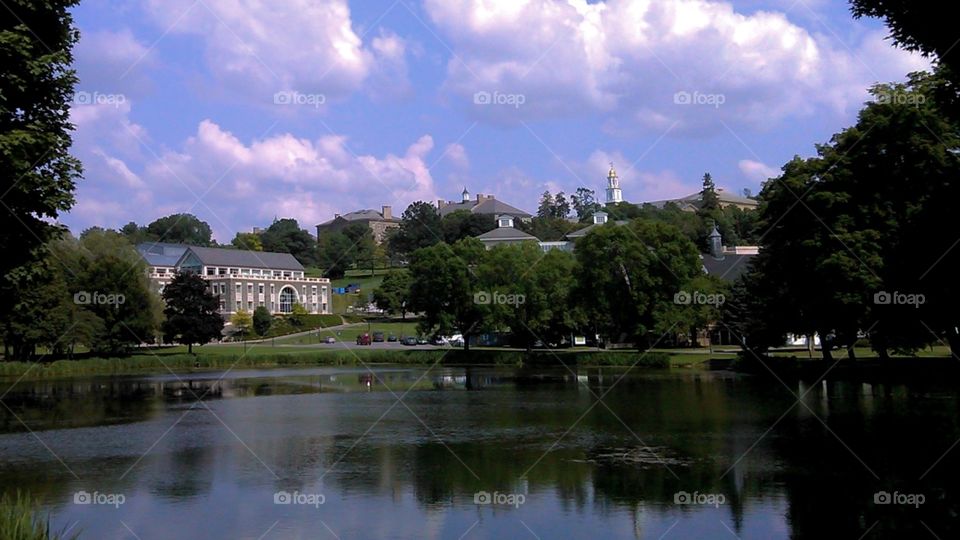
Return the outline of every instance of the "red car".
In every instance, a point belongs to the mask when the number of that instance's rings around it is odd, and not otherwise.
[[[372,342],[370,334],[365,333],[358,336],[356,340],[357,345],[371,345]]]

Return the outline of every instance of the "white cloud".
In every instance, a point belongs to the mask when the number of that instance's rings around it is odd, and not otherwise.
[[[779,177],[780,171],[761,162],[747,159],[738,161],[738,167],[745,177],[753,182],[758,183],[764,182],[770,178]]]
[[[208,222],[219,241],[229,241],[234,232],[268,224],[275,217],[294,217],[308,230],[345,209],[368,207],[371,201],[401,209],[414,200],[434,200],[436,196],[427,158],[435,146],[431,136],[423,135],[401,153],[380,156],[352,154],[345,136],[331,135],[311,140],[284,133],[246,142],[209,119],[200,122],[195,133],[174,149],[157,148],[152,152],[135,152],[110,136],[121,129],[129,140],[129,129],[141,129],[128,121],[129,106],[115,109],[75,107],[74,117],[79,119],[75,154],[83,160],[86,175],[78,187],[78,205],[64,221],[78,231],[93,225],[118,227],[131,220],[144,224],[172,212],[192,212]],[[150,137],[140,132],[146,142]]]
[[[373,73],[380,83],[406,84],[405,47],[402,38],[383,32],[367,47],[352,26],[350,10],[346,0],[263,2],[252,0],[239,0],[231,2],[195,2],[191,0],[150,0],[148,10],[161,26],[173,33],[199,35],[204,42],[206,64],[221,84],[238,89],[266,102],[278,91],[294,91],[306,94],[323,94],[328,100],[339,98],[358,90]]]
[[[760,11],[747,15],[737,13],[729,3],[703,0],[614,0],[592,3],[581,0],[425,0],[429,15],[456,54],[448,61],[446,87],[471,113],[489,120],[505,122],[544,117],[597,113],[609,115],[619,123],[662,131],[676,122],[678,133],[709,125],[716,129],[722,122],[767,127],[789,116],[808,115],[818,110],[854,111],[865,96],[864,88],[878,79],[901,79],[907,65],[922,65],[925,61],[884,44],[878,34],[869,34],[851,51],[832,37],[816,34],[794,23],[781,13]],[[518,94],[525,98],[522,106],[473,105],[475,92]],[[689,96],[691,104],[676,103]]]

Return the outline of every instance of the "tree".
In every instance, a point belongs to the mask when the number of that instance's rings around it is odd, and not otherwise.
[[[918,51],[928,56],[935,56],[955,74],[960,74],[960,59],[947,53],[953,50],[957,39],[956,27],[947,15],[933,2],[925,3],[914,0],[851,0],[850,4],[855,18],[874,17],[883,19],[890,30],[894,43],[902,48],[912,51]]]
[[[161,326],[163,334],[167,339],[188,345],[188,354],[192,354],[192,347],[194,343],[201,345],[215,339],[219,339],[225,322],[219,312],[219,299],[208,291],[207,283],[201,276],[191,273],[177,273],[171,281],[163,289],[163,298],[165,303],[164,312],[165,319]]]
[[[260,336],[265,336],[269,331],[273,322],[273,318],[268,309],[264,306],[259,306],[254,309],[252,320],[253,330]]]
[[[552,217],[566,220],[566,219],[570,213],[570,204],[562,191],[555,196],[553,208]]]
[[[372,230],[366,224],[358,223],[353,223],[343,228],[342,233],[351,244],[350,255],[350,264],[358,268],[370,268],[371,272],[375,268],[377,247],[374,239]]]
[[[275,221],[265,230],[260,235],[263,251],[272,252],[291,253],[303,266],[314,266],[316,262],[316,243],[310,233],[305,230],[301,229],[297,221],[291,218],[286,218]]]
[[[112,231],[96,232],[87,235],[77,244],[71,243],[58,247],[75,253],[58,254],[57,261],[61,263],[61,271],[67,274],[70,291],[83,306],[102,320],[104,324],[104,331],[96,339],[95,352],[111,354],[125,352],[130,345],[154,341],[162,311],[160,300],[152,290],[147,275],[146,264],[131,244],[118,233]]]
[[[230,244],[238,249],[254,251],[263,251],[263,245],[259,234],[251,232],[237,232]]]
[[[552,195],[549,191],[545,191],[541,196],[536,216],[542,218],[547,218],[554,217],[554,199]]]
[[[323,271],[324,276],[331,279],[339,279],[345,275],[345,271],[353,265],[355,260],[353,244],[348,237],[339,231],[330,231],[321,234],[318,240],[317,257],[317,264]]]
[[[0,189],[4,208],[0,212],[0,249],[4,255],[0,264],[0,309],[6,312],[20,300],[16,280],[43,271],[35,265],[43,256],[42,245],[61,236],[63,228],[55,221],[74,204],[73,192],[82,172],[81,162],[69,154],[73,126],[69,123],[70,106],[77,78],[72,66],[72,49],[79,37],[70,9],[78,3],[74,0],[52,0],[48,2],[15,2],[6,4],[0,28],[0,55],[3,59],[0,80]]]
[[[600,211],[602,207],[596,200],[594,191],[584,187],[579,187],[571,197],[572,204],[573,208],[577,215],[578,219],[581,223],[589,222],[595,212]]]
[[[704,174],[702,181],[702,189],[700,193],[700,199],[699,210],[705,217],[711,217],[714,212],[720,209],[720,204],[715,185],[709,172]]]
[[[145,242],[156,241],[158,240],[143,227],[141,227],[136,223],[132,221],[122,227],[119,232],[132,244],[135,245]]]
[[[249,312],[241,309],[241,310],[235,312],[231,317],[231,321],[235,333],[239,334],[242,341],[248,335],[253,326],[253,321]]]
[[[494,215],[484,214],[476,214],[466,210],[458,210],[448,214],[441,219],[440,227],[443,239],[447,244],[452,244],[462,239],[474,237],[496,228],[496,221]]]
[[[403,212],[399,229],[390,237],[389,250],[392,258],[405,258],[418,249],[431,246],[443,240],[440,224],[441,219],[438,210],[429,203],[421,201],[415,201]]]
[[[465,349],[469,350],[470,337],[476,334],[483,321],[484,305],[477,302],[474,295],[480,293],[479,282],[475,269],[485,255],[485,249],[479,241],[471,238],[459,241],[452,246],[442,243],[417,250],[411,256],[409,268],[412,279],[410,290],[411,311],[422,312],[423,316],[419,325],[422,331],[446,335],[459,331],[464,337]]]
[[[161,242],[177,243],[200,246],[209,246],[214,245],[210,225],[191,214],[183,213],[161,217],[147,225],[146,232],[151,238]]]
[[[404,320],[407,309],[410,304],[410,291],[412,279],[409,271],[403,269],[393,271],[386,275],[380,285],[373,293],[375,305],[390,314],[399,313]]]
[[[625,226],[617,226],[611,223],[596,228],[578,241],[575,253],[577,260],[577,289],[574,294],[587,319],[593,323],[595,331],[611,341],[640,343],[651,342],[649,334],[656,329],[656,315],[664,311],[684,285],[701,272],[701,264],[694,244],[682,236],[676,228],[665,224],[636,220]]]

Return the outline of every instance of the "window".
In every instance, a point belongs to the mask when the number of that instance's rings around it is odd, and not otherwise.
[[[238,300],[238,301],[242,294],[242,284],[240,283],[236,283],[235,286],[235,295]]]
[[[239,273],[238,269],[234,268],[230,268],[229,270],[229,274],[232,275],[236,275]]]
[[[297,302],[295,290],[291,287],[285,287],[280,290],[279,303],[280,307],[279,311],[282,313],[291,313],[294,304]]]
[[[239,300],[238,299],[235,303],[236,311],[240,311],[242,308],[242,302]]]
[[[253,283],[248,283],[247,286],[247,294],[252,297],[253,293]]]
[[[263,295],[265,291],[265,287],[264,284],[260,283],[258,286],[258,293],[261,295]]]
[[[253,309],[253,302],[251,301],[247,301],[247,309],[248,311],[252,311]]]
[[[218,268],[217,271],[218,275],[226,275],[227,271],[227,269],[225,268]]]
[[[209,276],[211,276],[215,275],[215,268],[211,267],[206,267],[205,274]]]
[[[166,269],[164,268],[158,268],[157,267],[156,272],[158,275],[165,275],[166,273]]]

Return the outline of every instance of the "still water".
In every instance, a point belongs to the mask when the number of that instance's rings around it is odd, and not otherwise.
[[[788,380],[714,372],[595,369],[566,370],[478,368],[382,369],[327,368],[19,382],[3,395],[0,411],[0,491],[26,490],[41,500],[54,526],[88,539],[243,538],[626,538],[957,538],[960,459],[960,396],[955,381]]]

